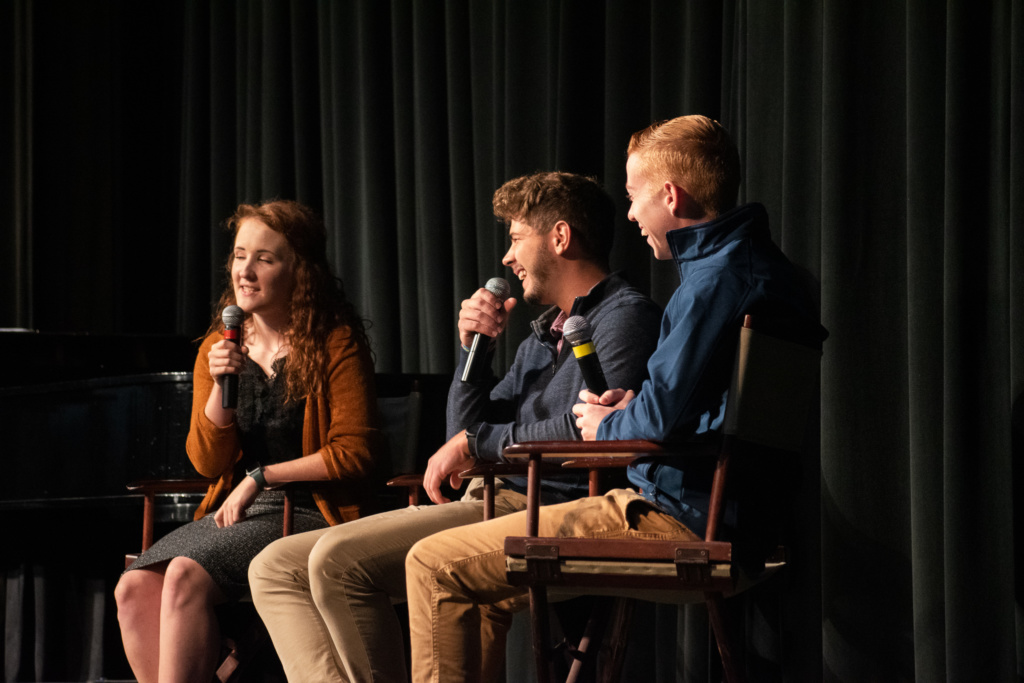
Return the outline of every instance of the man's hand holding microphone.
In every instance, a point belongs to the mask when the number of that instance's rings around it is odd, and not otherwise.
[[[480,377],[488,360],[488,350],[493,341],[506,327],[510,313],[518,301],[508,296],[510,289],[508,282],[501,278],[492,278],[469,298],[463,301],[460,309],[458,326],[460,342],[469,355],[461,380],[466,383]],[[454,436],[429,459],[424,475],[423,486],[429,498],[436,504],[451,502],[441,493],[441,485],[447,479],[453,489],[461,488],[462,481],[457,474],[473,465],[474,461],[470,451],[466,431],[462,430]]]
[[[484,287],[477,290],[470,298],[463,301],[460,311],[458,325],[460,341],[469,354],[461,380],[465,382],[474,380],[481,376],[483,368],[487,362],[487,353],[492,342],[505,328],[511,311],[518,301],[509,295],[510,291],[509,283],[504,278],[491,278]]]

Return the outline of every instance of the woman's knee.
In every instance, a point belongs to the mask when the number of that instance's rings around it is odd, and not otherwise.
[[[121,576],[114,590],[115,601],[117,606],[119,619],[131,619],[134,615],[160,609],[163,580],[162,573],[144,569],[140,569],[127,572]]]
[[[162,605],[173,609],[196,603],[209,604],[217,604],[218,600],[219,590],[210,575],[203,567],[193,560],[183,557],[176,557],[169,562],[164,575],[162,595]]]
[[[144,595],[144,581],[141,580],[142,576],[141,571],[129,571],[122,575],[115,587],[114,594],[116,604],[120,610],[130,607],[138,602]]]

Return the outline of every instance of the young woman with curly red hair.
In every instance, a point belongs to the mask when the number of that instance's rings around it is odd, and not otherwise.
[[[167,535],[140,556],[123,575],[115,591],[123,641],[128,659],[139,681],[198,681],[211,679],[219,651],[219,628],[213,607],[246,594],[248,563],[263,547],[282,535],[283,483],[304,482],[291,488],[295,504],[294,531],[303,532],[358,518],[366,506],[366,480],[372,468],[378,433],[372,361],[364,326],[326,260],[326,230],[314,212],[297,202],[276,200],[256,205],[242,204],[227,222],[235,237],[227,269],[231,280],[220,299],[215,317],[199,351],[194,372],[194,399],[186,452],[200,475],[216,479],[191,522]],[[231,304],[243,310],[241,347],[225,339],[220,312]],[[222,408],[222,377],[238,376],[237,408]]]

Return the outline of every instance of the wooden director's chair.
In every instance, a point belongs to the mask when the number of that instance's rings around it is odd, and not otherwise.
[[[549,589],[560,597],[583,595],[609,595],[671,603],[705,602],[727,682],[745,680],[722,601],[770,577],[786,566],[786,551],[772,539],[767,549],[741,535],[726,541],[721,535],[727,497],[743,506],[742,495],[758,490],[757,481],[745,488],[730,472],[742,474],[744,463],[794,462],[804,445],[807,425],[818,390],[821,348],[827,333],[820,325],[791,327],[746,318],[739,337],[722,433],[714,442],[694,446],[666,445],[646,441],[538,442],[517,444],[505,449],[506,458],[529,462],[528,514],[526,536],[506,538],[507,576],[512,585],[529,586],[538,681],[551,680],[553,656],[547,607]],[[555,463],[590,470],[592,496],[600,493],[600,471],[609,467],[622,467],[640,456],[690,455],[715,461],[705,541],[693,542],[538,537],[540,471]],[[614,604],[618,617],[605,610],[594,615],[580,643],[572,648],[574,658],[568,680],[595,677],[603,625],[617,621],[619,632],[626,628],[621,616],[629,600],[601,601],[597,604]],[[601,680],[619,680],[624,639],[614,626]],[[785,501],[773,501],[781,508]]]

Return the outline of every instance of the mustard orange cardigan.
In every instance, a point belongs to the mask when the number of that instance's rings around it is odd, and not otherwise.
[[[318,507],[330,525],[359,518],[370,503],[368,480],[374,465],[373,458],[379,451],[380,435],[372,360],[367,349],[353,338],[347,326],[333,331],[328,340],[328,380],[320,393],[307,396],[303,423],[302,456],[318,453],[323,459],[330,477],[329,481],[309,482],[309,488]],[[217,509],[232,487],[233,469],[242,456],[235,424],[219,428],[206,417],[204,409],[215,382],[209,372],[208,352],[213,345],[224,337],[219,333],[212,333],[203,340],[195,363],[191,422],[186,447],[189,458],[201,476],[217,479],[197,509],[195,520]]]

